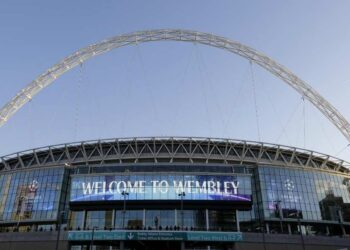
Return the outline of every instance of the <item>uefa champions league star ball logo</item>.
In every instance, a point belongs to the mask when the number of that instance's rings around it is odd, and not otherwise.
[[[35,192],[38,188],[39,184],[38,185],[38,181],[34,180],[33,181],[28,187],[31,192]]]
[[[293,181],[289,179],[288,179],[284,182],[284,186],[287,190],[291,191],[294,190],[295,186]]]

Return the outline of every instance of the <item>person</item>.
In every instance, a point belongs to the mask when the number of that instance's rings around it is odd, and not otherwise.
[[[156,228],[157,230],[158,226],[159,220],[157,216],[154,218],[155,229]]]

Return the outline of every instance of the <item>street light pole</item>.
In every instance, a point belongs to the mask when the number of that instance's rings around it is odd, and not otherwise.
[[[17,229],[19,233],[19,226],[21,218],[23,204],[22,203],[25,198],[24,196],[20,196],[19,199],[20,203],[21,201],[20,207],[21,205],[19,216],[18,214]]]
[[[281,233],[283,233],[283,229],[282,218],[282,210],[280,205],[281,201],[282,200],[275,200],[274,203],[275,201],[276,210],[278,210],[280,222],[280,227]]]
[[[344,220],[343,222],[343,216],[342,209],[338,204],[336,207],[337,214],[339,219],[338,220],[339,223],[341,228],[342,234],[344,237],[346,234],[346,232],[343,224]]]
[[[289,216],[293,216],[294,219],[294,215],[296,216],[298,224],[298,228],[300,229],[298,229],[300,234],[302,246],[303,250],[305,250],[305,246],[303,234],[302,235],[301,223],[300,219],[301,215],[301,211],[299,211],[295,206],[295,213],[291,213]]]
[[[57,230],[58,230],[56,242],[56,246],[55,249],[58,250],[60,235],[61,229],[62,219],[63,215],[64,217],[65,211],[61,211],[59,214],[58,223]]]
[[[97,225],[96,227],[95,225],[92,229],[92,233],[90,246],[90,250],[92,250],[94,241],[94,235],[95,229],[98,229]]]
[[[66,214],[65,207],[63,207],[63,211],[62,212],[62,207],[61,209],[59,205],[58,210],[58,223],[57,227],[58,231],[57,236],[56,245],[55,249],[58,250],[60,236],[62,223],[63,217]],[[64,163],[65,168],[64,169],[64,175],[63,175],[64,177],[67,172],[68,174],[66,185],[64,189],[67,193],[68,191],[70,181],[69,180],[70,172],[72,168],[72,166],[70,163],[66,162],[67,163]]]
[[[19,227],[21,216],[21,214],[19,214],[19,215],[16,228],[19,233]]]
[[[123,195],[123,215],[122,228],[125,229],[125,221],[126,205],[126,196],[130,194],[124,190],[121,194]]]
[[[264,250],[266,250],[265,230],[265,226],[266,226],[264,221],[265,221],[264,213],[261,214],[260,209],[260,207],[258,199],[256,197],[257,214],[259,222],[259,226],[261,230],[262,234],[263,246]],[[256,177],[257,173],[255,173],[252,180],[254,184],[255,192],[258,192],[255,190],[258,190],[257,181]],[[264,212],[264,204],[262,204],[262,209]]]
[[[304,239],[301,227],[300,217],[300,213],[297,209],[296,213],[297,213],[298,224],[300,232],[301,239],[302,243],[303,250],[305,250],[305,246]]]
[[[186,195],[184,191],[182,192],[177,195],[181,197],[181,228],[183,231],[184,225],[184,219],[183,204],[183,199],[185,195]]]

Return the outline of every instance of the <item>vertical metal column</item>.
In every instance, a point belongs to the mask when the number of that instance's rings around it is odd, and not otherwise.
[[[177,209],[175,209],[175,225],[178,226],[177,213]]]
[[[84,209],[83,214],[82,229],[85,230],[86,225],[87,211],[85,210]]]
[[[266,231],[268,235],[270,233],[269,224],[270,223],[265,223]]]
[[[253,177],[252,175],[252,180],[254,183],[254,189],[256,196],[257,213],[259,224],[260,230],[262,234],[262,236],[263,246],[264,250],[266,250],[265,230],[264,226],[265,224],[264,219],[266,218],[262,218],[260,217],[264,217],[264,206],[262,209],[263,215],[261,215],[260,210],[260,208],[258,198],[258,192],[257,183],[256,181],[258,177],[259,173],[255,173],[258,171],[255,171]],[[253,205],[254,207],[254,202]]]
[[[184,203],[183,205],[184,201],[183,200],[186,195],[187,194],[183,191],[179,194],[177,195],[181,197],[181,205],[180,203],[181,209],[181,230],[184,230]]]
[[[235,211],[236,216],[236,220],[237,232],[240,232],[240,227],[239,214],[237,208]]]
[[[206,230],[209,231],[209,210],[207,209],[205,210],[206,222]],[[210,250],[211,248],[209,244],[207,247],[207,250]]]
[[[205,211],[206,215],[205,213],[206,217],[206,230],[209,231],[209,212],[207,208]]]
[[[147,226],[146,225],[146,209],[143,209],[143,227]]]
[[[123,200],[123,217],[122,224],[122,228],[125,229],[125,222],[126,206],[126,196],[130,194],[124,190],[125,191],[121,191],[123,192],[121,193],[124,199]]]
[[[115,229],[115,215],[116,211],[114,208],[112,211],[112,219],[111,228],[114,229]]]

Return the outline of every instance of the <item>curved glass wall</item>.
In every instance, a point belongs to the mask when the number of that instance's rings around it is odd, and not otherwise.
[[[310,171],[297,169],[281,168],[264,166],[260,166],[258,169],[261,191],[262,203],[264,210],[264,218],[299,218],[303,220],[316,221],[339,221],[350,222],[350,177],[346,177],[323,172]]]
[[[28,220],[55,220],[57,217],[58,210],[60,203],[60,197],[62,186],[64,172],[64,168],[48,168],[44,169],[39,169],[28,171],[20,171],[13,173],[0,176],[0,195],[1,199],[0,204],[0,220],[5,221],[16,221],[18,222]]]
[[[188,210],[190,209],[180,210],[173,209],[165,210],[144,209],[142,210],[117,210],[81,211],[71,211],[69,219],[69,226],[70,230],[91,230],[94,228],[101,230],[118,229],[141,230],[191,230],[204,231],[208,230],[219,231],[237,231],[236,223],[235,210],[227,210],[223,211],[219,210]]]
[[[262,232],[305,233],[330,235],[350,233],[350,176],[312,169],[292,168],[281,166],[242,166],[242,173],[228,173],[230,166],[213,167],[194,166],[193,171],[186,173],[142,172],[144,165],[132,166],[138,172],[108,173],[96,173],[98,168],[94,170],[94,174],[71,174],[63,168],[48,168],[19,171],[0,175],[0,220],[10,228],[20,224],[27,227],[31,222],[44,228],[44,222],[50,228],[54,227],[53,223],[57,223],[58,211],[66,211],[69,205],[73,211],[68,211],[69,223],[67,227],[71,229],[116,228],[151,230],[159,229],[170,230],[181,228],[191,230]],[[195,172],[201,169],[219,170],[215,173]],[[193,166],[183,164],[180,169],[189,169]],[[148,165],[143,169],[148,171],[153,168]],[[117,166],[102,168],[109,170]],[[168,168],[163,163],[161,169]],[[126,203],[125,214],[122,207]],[[124,166],[125,170],[131,166]]]

